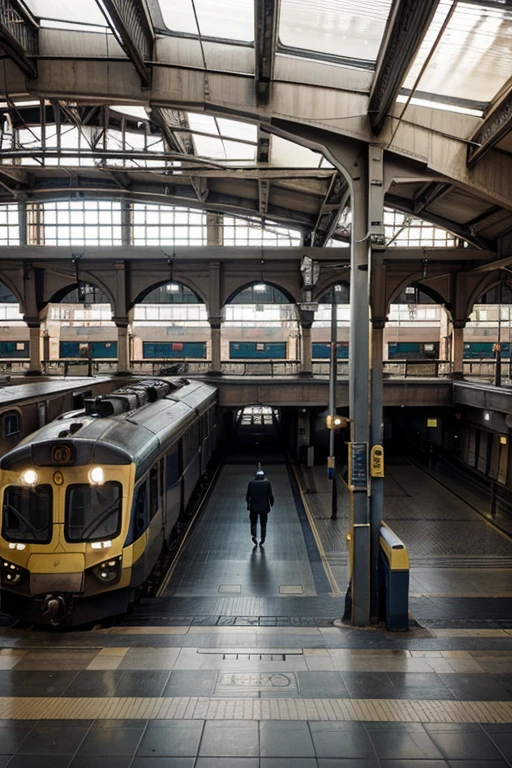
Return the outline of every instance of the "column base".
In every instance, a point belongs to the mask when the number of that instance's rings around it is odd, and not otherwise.
[[[313,372],[311,371],[299,371],[297,375],[301,377],[312,378],[313,376]]]
[[[461,380],[465,377],[464,376],[462,372],[453,372],[446,374],[446,378],[450,378],[453,380]]]
[[[219,377],[224,375],[222,371],[213,370],[209,370],[207,373],[208,376],[212,376]]]
[[[123,371],[116,371],[113,375],[113,376],[118,377],[122,377],[131,376],[133,375],[133,371],[127,370]]]
[[[24,374],[24,376],[29,377],[36,377],[43,376],[43,372],[39,369],[28,369]]]

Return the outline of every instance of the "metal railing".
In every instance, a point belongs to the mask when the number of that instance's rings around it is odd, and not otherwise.
[[[437,360],[394,359],[384,361],[383,366],[383,373],[389,376],[396,376],[401,378],[416,377],[432,377],[436,378],[449,375],[453,372],[453,362],[448,360]]]
[[[221,371],[226,374],[249,376],[285,376],[296,375],[300,373],[301,367],[300,361],[296,360],[237,360],[223,361],[221,364]]]
[[[66,376],[70,375],[75,376],[92,376],[98,374],[116,373],[118,365],[117,359],[105,361],[100,361],[85,359],[68,360],[58,359],[59,360],[45,361],[41,361],[41,368],[44,375],[51,376],[51,375]]]

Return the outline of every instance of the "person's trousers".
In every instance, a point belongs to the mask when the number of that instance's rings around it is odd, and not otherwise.
[[[249,515],[251,530],[251,536],[256,537],[257,525],[258,517],[259,515],[260,520],[261,536],[261,540],[264,541],[266,537],[266,531],[268,515],[268,512],[260,512],[251,510]]]

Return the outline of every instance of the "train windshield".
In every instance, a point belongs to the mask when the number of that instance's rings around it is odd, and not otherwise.
[[[9,541],[50,543],[52,536],[52,489],[50,485],[42,484],[34,487],[22,486],[9,486],[5,488],[2,509],[2,515],[3,519],[2,530],[3,537]]]
[[[66,497],[65,537],[67,541],[78,542],[100,540],[113,538],[119,533],[121,524],[122,490],[121,483],[110,481],[100,486],[92,486],[88,484],[77,484],[68,486]]]

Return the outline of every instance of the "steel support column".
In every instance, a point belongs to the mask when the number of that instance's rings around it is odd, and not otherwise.
[[[464,342],[463,338],[465,323],[465,321],[453,321],[453,341],[452,345],[453,365],[453,374],[455,378],[463,378],[463,360]]]
[[[303,375],[310,376],[312,375],[312,343],[311,324],[301,324],[302,336],[301,363],[301,369],[300,373]]]
[[[369,191],[368,157],[365,152],[359,157],[358,176],[352,178],[352,212],[353,220],[351,236],[351,280],[350,325],[349,387],[349,398],[352,442],[368,444],[369,440],[369,233],[368,199]],[[370,621],[370,529],[369,500],[366,489],[352,491],[351,517],[352,553],[353,553],[351,591],[352,599],[352,623],[357,626],[367,626]]]
[[[370,281],[372,331],[371,346],[370,439],[370,447],[383,445],[383,332],[386,319],[385,292],[386,270],[383,257],[385,241],[384,218],[384,180],[383,149],[377,146],[369,146],[369,186],[368,229],[371,248]],[[370,583],[371,591],[370,618],[373,623],[378,622],[379,588],[378,568],[379,562],[380,534],[383,511],[384,477],[370,477],[370,521],[371,531],[370,554]],[[369,475],[371,476],[371,461]]]
[[[129,340],[128,333],[128,325],[121,325],[117,324],[117,333],[118,337],[117,342],[118,357],[117,374],[120,375],[128,373],[130,368],[129,363],[129,355],[128,344]]]
[[[35,326],[30,326],[29,331],[30,362],[30,363],[27,375],[42,375],[41,366],[40,333],[40,325]]]

